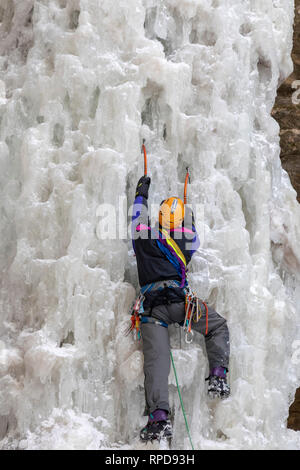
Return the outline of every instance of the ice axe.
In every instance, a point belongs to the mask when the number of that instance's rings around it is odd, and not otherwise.
[[[147,156],[145,144],[145,139],[143,139],[142,150],[144,154],[144,176],[147,176]]]
[[[190,183],[189,167],[186,167],[186,174],[184,188],[184,206],[187,202],[187,188],[188,182]]]

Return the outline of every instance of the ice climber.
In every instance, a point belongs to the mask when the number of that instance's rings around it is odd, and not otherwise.
[[[148,422],[139,435],[143,441],[172,437],[172,426],[169,418],[168,377],[170,370],[170,348],[168,326],[173,323],[183,325],[186,319],[186,295],[188,287],[186,276],[186,267],[200,244],[194,224],[193,211],[178,198],[174,197],[162,201],[159,211],[159,221],[155,227],[149,227],[147,198],[151,180],[145,175],[137,183],[132,222],[133,245],[136,257],[141,294],[141,301],[139,307],[140,329],[143,343],[146,411]],[[208,389],[208,394],[213,397],[227,398],[231,390],[227,383],[227,377],[229,358],[229,333],[226,320],[204,303],[200,303],[200,315],[190,319],[190,328],[204,335],[210,371]]]

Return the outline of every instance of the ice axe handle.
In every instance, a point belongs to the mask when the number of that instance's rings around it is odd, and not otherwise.
[[[147,176],[147,156],[146,149],[144,144],[143,142],[142,148],[144,155],[144,176]]]
[[[187,166],[186,171],[186,173],[184,189],[184,204],[188,203],[187,202],[187,186],[188,182],[190,182],[189,172],[189,168]]]

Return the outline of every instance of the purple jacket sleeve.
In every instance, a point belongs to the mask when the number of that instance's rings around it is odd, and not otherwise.
[[[132,219],[131,229],[132,243],[134,251],[135,251],[135,240],[140,237],[141,230],[150,230],[149,223],[148,210],[148,206],[147,199],[142,196],[137,196],[134,201]]]

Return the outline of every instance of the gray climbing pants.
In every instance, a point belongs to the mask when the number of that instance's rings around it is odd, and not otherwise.
[[[170,345],[168,328],[162,326],[154,323],[142,323],[141,330],[143,343],[145,387],[146,412],[148,414],[158,409],[163,409],[169,412],[168,385],[168,377],[170,370]],[[200,333],[205,336],[205,341],[210,370],[215,367],[220,366],[228,368],[230,348],[229,341],[229,333],[226,320],[222,317],[214,310],[208,306],[208,327],[206,336],[206,315],[204,313],[198,323],[192,322],[192,329]],[[185,302],[157,306],[151,309],[151,317],[161,320],[169,325],[173,323],[180,323],[184,322],[185,316]]]

